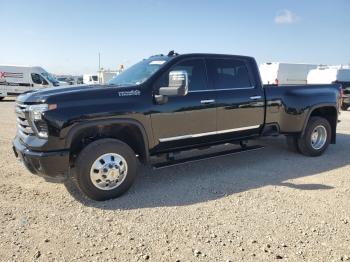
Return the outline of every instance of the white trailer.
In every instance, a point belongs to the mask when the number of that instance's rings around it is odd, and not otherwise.
[[[261,77],[264,85],[303,85],[307,84],[307,76],[310,70],[317,68],[317,65],[311,64],[284,63],[276,62],[271,63],[264,63],[259,66]]]
[[[23,66],[0,65],[0,100],[8,96],[16,96],[20,94],[31,90],[55,86],[59,86],[59,82],[50,74],[41,67]]]
[[[349,88],[350,86],[350,67],[334,66],[327,66],[325,67],[319,67],[310,71],[307,77],[307,80],[309,84],[328,84],[336,82],[343,84],[343,88]]]

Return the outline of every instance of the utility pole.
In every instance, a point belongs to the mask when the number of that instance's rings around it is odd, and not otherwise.
[[[99,63],[98,67],[99,71],[101,70],[100,57],[101,59],[100,55],[100,51],[98,54],[98,65]]]
[[[99,59],[98,64],[99,62],[98,69],[98,81],[101,85],[101,56],[99,51],[98,56],[98,61]]]

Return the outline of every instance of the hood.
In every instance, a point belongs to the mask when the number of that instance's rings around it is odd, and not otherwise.
[[[17,101],[21,103],[44,103],[50,100],[63,99],[66,97],[70,97],[83,96],[84,93],[88,93],[88,94],[105,92],[114,88],[110,86],[106,85],[78,85],[74,86],[70,85],[69,86],[65,86],[51,87],[42,89],[38,89],[26,92],[17,97]]]

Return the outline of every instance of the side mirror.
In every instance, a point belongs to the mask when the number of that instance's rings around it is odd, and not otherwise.
[[[186,71],[180,70],[182,71],[171,71],[169,74],[169,86],[167,87],[161,87],[159,90],[159,95],[168,96],[183,96],[187,95],[188,91],[188,75]]]

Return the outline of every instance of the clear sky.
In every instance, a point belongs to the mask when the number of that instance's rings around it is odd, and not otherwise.
[[[127,0],[123,1],[63,0],[38,1],[34,0],[0,0],[0,64],[17,64],[42,66],[52,73],[83,73],[95,72],[98,68],[98,52],[101,52],[101,65],[106,68],[116,68],[121,64],[129,65],[153,54],[165,53],[174,49],[177,53],[200,52],[238,54],[254,56],[258,62],[276,61],[333,64],[350,64],[350,0],[244,0],[170,0]]]

